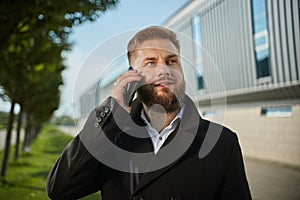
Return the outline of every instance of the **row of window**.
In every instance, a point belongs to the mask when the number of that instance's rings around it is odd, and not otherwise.
[[[260,113],[261,116],[264,117],[291,117],[292,115],[292,106],[290,105],[284,105],[280,106],[276,106],[262,107]],[[202,113],[203,117],[205,117],[209,119],[212,119],[217,116],[215,115],[217,114],[216,111],[205,111]]]
[[[253,36],[255,53],[256,69],[256,78],[258,79],[270,76],[269,54],[269,46],[267,18],[267,9],[266,0],[252,0],[252,14]],[[194,42],[194,50],[195,66],[197,66],[198,70],[197,78],[198,88],[200,90],[204,89],[203,74],[203,65],[202,44],[201,29],[200,16],[196,15],[192,17],[192,35]]]

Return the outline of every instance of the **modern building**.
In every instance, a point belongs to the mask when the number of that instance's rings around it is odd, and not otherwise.
[[[164,25],[192,38],[194,42],[194,64],[198,71],[197,76],[190,73],[187,77],[197,79],[197,90],[202,91],[197,98],[200,109],[205,115],[227,125],[238,133],[244,154],[250,157],[300,166],[300,49],[299,0],[293,0],[283,1],[279,0],[200,0],[191,1],[165,21]]]
[[[203,116],[226,125],[232,129],[238,134],[244,155],[253,158],[277,162],[300,167],[300,34],[299,14],[300,6],[299,0],[204,0],[197,0],[189,2],[167,19],[163,25],[176,31],[182,40],[182,60],[187,83],[188,92],[197,103]],[[110,88],[113,80],[105,85],[96,88],[95,96],[97,104],[107,95],[105,88]]]

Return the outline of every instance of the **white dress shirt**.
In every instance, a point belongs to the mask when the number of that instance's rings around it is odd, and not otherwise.
[[[163,129],[160,133],[154,128],[151,125],[147,119],[144,113],[145,112],[142,112],[141,117],[145,122],[146,124],[146,129],[151,138],[153,146],[154,152],[155,155],[163,145],[166,140],[171,133],[175,130],[179,122],[182,117],[184,109],[184,106],[182,106],[182,107],[175,117],[167,127]]]

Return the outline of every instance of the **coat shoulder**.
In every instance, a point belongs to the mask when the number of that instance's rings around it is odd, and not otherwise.
[[[198,131],[198,142],[200,139],[201,146],[199,151],[199,155],[200,157],[204,157],[209,154],[216,152],[223,152],[222,154],[226,152],[228,152],[229,153],[235,144],[238,144],[238,138],[236,133],[229,128],[223,125],[205,119],[201,119]]]
[[[220,139],[234,140],[237,139],[237,134],[232,130],[230,128],[218,123],[210,121],[205,119],[201,119],[199,129],[200,127],[200,131],[203,130],[207,131],[204,133],[206,137],[207,134],[218,135],[220,136]]]

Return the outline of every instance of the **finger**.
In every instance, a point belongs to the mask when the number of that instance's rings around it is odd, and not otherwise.
[[[129,83],[135,81],[139,81],[143,78],[141,76],[138,72],[131,70],[119,76],[114,84],[115,87],[119,86],[124,87]]]
[[[140,73],[136,70],[130,70],[126,72],[119,76],[118,79],[119,80],[132,76],[140,76]]]
[[[128,83],[139,81],[141,81],[142,77],[140,76],[129,76],[131,77],[127,77],[120,80],[113,85],[116,87],[120,87],[124,88],[126,87]]]

